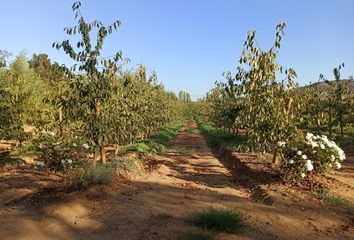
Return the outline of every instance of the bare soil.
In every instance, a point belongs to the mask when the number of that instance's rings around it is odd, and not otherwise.
[[[187,129],[196,128],[196,123],[189,122],[172,143],[173,150],[168,150],[151,163],[150,170],[137,176],[133,176],[129,179],[116,179],[108,186],[94,186],[87,190],[68,193],[56,189],[60,176],[35,170],[31,165],[25,164],[14,169],[1,172],[0,179],[0,239],[118,239],[122,240],[177,239],[180,234],[189,231],[198,230],[187,223],[187,219],[195,213],[212,207],[233,208],[241,209],[245,214],[248,227],[240,235],[218,234],[219,240],[243,239],[354,239],[354,213],[349,210],[328,206],[308,190],[284,184],[281,180],[258,155],[230,152],[222,155],[211,151],[202,135],[196,131],[187,131]],[[335,174],[329,174],[322,183],[333,189],[333,193],[345,197],[354,203],[354,159],[350,156],[341,170]]]

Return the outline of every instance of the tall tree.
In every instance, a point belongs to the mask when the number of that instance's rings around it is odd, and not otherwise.
[[[105,145],[112,137],[109,126],[110,117],[106,117],[106,112],[105,104],[109,101],[112,96],[112,90],[113,82],[117,80],[116,75],[120,67],[119,63],[122,59],[122,55],[120,51],[115,54],[114,57],[105,58],[100,55],[105,41],[108,36],[122,24],[119,20],[108,26],[104,26],[100,21],[96,20],[90,23],[86,22],[80,11],[81,3],[76,2],[71,6],[78,24],[73,27],[67,27],[64,31],[69,35],[74,35],[78,34],[81,38],[76,44],[72,44],[69,40],[65,40],[60,43],[54,43],[53,47],[64,50],[76,63],[71,67],[66,69],[66,73],[70,81],[70,91],[73,93],[68,96],[69,99],[63,107],[77,119],[83,123],[85,136],[95,148],[95,160],[101,159],[104,164],[106,162]],[[94,33],[95,38],[91,38]],[[96,39],[95,43],[93,43],[93,39]]]

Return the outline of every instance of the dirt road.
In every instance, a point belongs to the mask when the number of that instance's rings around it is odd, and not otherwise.
[[[84,192],[76,192],[64,197],[52,198],[37,196],[36,201],[19,201],[12,204],[0,204],[0,239],[116,239],[123,240],[176,239],[181,233],[195,229],[186,223],[186,219],[193,213],[212,207],[227,207],[241,209],[245,214],[248,227],[242,235],[220,234],[217,238],[226,240],[230,239],[354,239],[354,221],[347,212],[339,209],[335,212],[313,198],[306,198],[297,192],[281,186],[281,183],[271,185],[267,182],[254,181],[252,173],[234,170],[237,166],[227,166],[221,156],[216,155],[211,151],[202,135],[196,131],[196,123],[188,123],[172,144],[173,148],[157,159],[157,168],[149,173],[143,173],[124,183],[116,181],[110,186],[96,186]],[[3,177],[1,187],[10,192],[9,188],[17,187],[5,181],[7,177]],[[39,184],[36,179],[31,184]]]

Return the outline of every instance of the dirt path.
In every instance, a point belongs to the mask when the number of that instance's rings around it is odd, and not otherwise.
[[[173,142],[174,150],[170,150],[158,159],[156,170],[150,173],[145,173],[135,177],[126,183],[116,182],[108,187],[95,187],[85,192],[73,193],[68,196],[50,201],[43,195],[43,201],[38,202],[42,196],[36,197],[37,202],[30,201],[17,203],[12,205],[0,205],[0,239],[117,239],[124,240],[173,239],[185,231],[195,229],[186,223],[186,219],[195,212],[212,207],[229,207],[242,209],[245,213],[249,227],[242,235],[221,234],[218,238],[223,240],[234,239],[354,239],[354,217],[343,210],[334,211],[314,199],[309,198],[278,184],[270,186],[269,182],[254,181],[254,173],[237,169],[239,166],[229,166],[224,162],[222,157],[214,155],[200,133],[189,130],[197,128],[195,123],[187,123],[184,129]],[[6,182],[1,187],[6,188]]]

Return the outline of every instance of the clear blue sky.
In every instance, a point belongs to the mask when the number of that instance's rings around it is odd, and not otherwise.
[[[119,31],[114,33],[107,41],[104,54],[111,55],[121,49],[124,56],[130,58],[132,67],[140,63],[157,72],[159,81],[163,83],[167,89],[177,91],[186,90],[195,98],[200,96],[213,87],[214,81],[222,79],[222,73],[228,70],[235,71],[247,31],[253,29],[257,30],[258,42],[265,48],[270,47],[274,39],[276,25],[281,19],[288,25],[279,58],[279,63],[286,67],[293,67],[298,73],[297,82],[301,85],[318,80],[319,73],[323,73],[328,78],[332,78],[331,70],[344,61],[346,65],[342,73],[343,78],[354,74],[354,0],[298,0],[294,1],[278,0],[270,1],[256,0],[252,1],[222,0],[102,0],[82,0],[82,13],[89,20],[99,19],[107,25],[117,19],[123,21]],[[1,26],[0,49],[10,51],[15,55],[26,48],[29,57],[34,53],[47,53],[54,62],[69,63],[67,55],[51,48],[52,42],[67,39],[62,28],[76,24],[71,9],[73,1],[65,0],[5,0],[0,3],[0,18]]]

